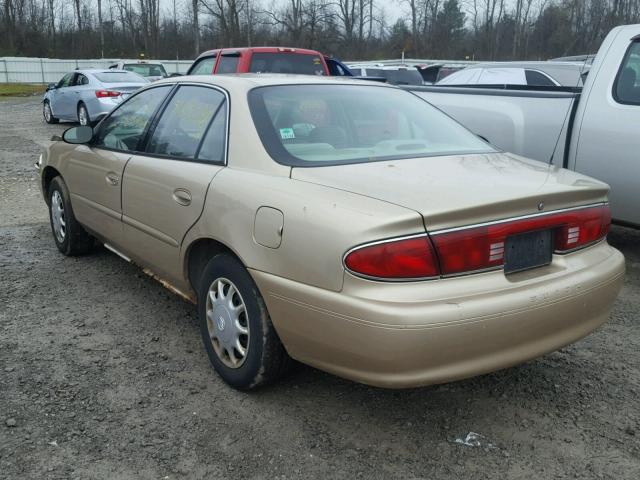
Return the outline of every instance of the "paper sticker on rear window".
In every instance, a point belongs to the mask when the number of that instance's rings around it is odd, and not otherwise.
[[[281,127],[280,132],[281,139],[293,139],[295,138],[295,134],[293,129],[291,128],[282,128]]]

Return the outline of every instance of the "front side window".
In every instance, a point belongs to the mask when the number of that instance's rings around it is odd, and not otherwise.
[[[485,153],[496,151],[452,119],[410,92],[387,87],[352,85],[286,85],[256,88],[249,95],[251,113],[262,142],[269,153],[277,162],[293,166],[311,166],[346,163],[354,163],[455,154]]]
[[[172,87],[168,85],[146,90],[132,97],[113,112],[110,116],[103,120],[95,137],[93,146],[124,151],[137,151],[148,123]]]
[[[640,40],[632,43],[627,52],[621,66],[617,76],[613,91],[615,100],[619,103],[634,105],[640,105]]]
[[[199,61],[195,66],[190,73],[190,75],[209,75],[213,73],[214,65],[215,67],[216,57],[211,57],[205,58]]]
[[[231,73],[236,73],[239,60],[239,55],[223,55],[220,59],[216,73],[220,74]]]
[[[284,52],[278,53],[256,52],[252,54],[250,67],[249,71],[253,73],[275,73],[290,74],[325,75],[325,71],[321,57],[317,55]]]
[[[206,131],[225,100],[224,94],[217,90],[205,87],[191,86],[181,86],[169,102],[152,134],[147,146],[146,151],[151,154],[189,159],[196,158],[200,144]],[[206,155],[211,156],[216,154],[208,150]]]
[[[62,77],[62,79],[58,82],[57,87],[58,88],[68,87],[70,84],[74,76],[74,73],[69,73]]]

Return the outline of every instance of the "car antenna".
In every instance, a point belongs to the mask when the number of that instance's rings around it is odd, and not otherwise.
[[[568,158],[568,148],[570,146],[566,144],[570,141],[570,129],[573,123],[578,103],[581,95],[580,91],[574,98],[568,108],[560,131],[557,138],[549,160],[549,165],[553,164],[553,160],[561,137],[566,125],[567,129],[565,140],[565,149],[563,156],[562,167],[566,169]],[[580,82],[588,61],[588,58],[584,58],[583,65],[573,90],[576,90],[580,88]],[[584,81],[583,86],[584,88]]]

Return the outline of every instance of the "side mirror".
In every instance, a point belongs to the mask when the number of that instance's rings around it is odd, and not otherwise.
[[[47,86],[46,90],[48,90],[46,91],[52,90],[56,88],[56,83],[49,83]]]
[[[92,127],[88,126],[78,126],[67,129],[63,134],[62,139],[65,143],[74,144],[87,144],[92,140],[93,136],[93,131]]]
[[[488,144],[491,144],[491,142],[485,137],[479,134],[476,134],[476,136]]]
[[[183,74],[179,73],[171,73],[169,76],[170,78],[183,76]]]

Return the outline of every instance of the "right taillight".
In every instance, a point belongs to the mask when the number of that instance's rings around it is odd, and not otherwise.
[[[378,242],[353,249],[345,255],[344,262],[347,269],[356,274],[377,279],[396,280],[421,279],[439,276],[437,259],[430,241],[426,234],[421,235]]]
[[[117,97],[121,95],[121,92],[109,90],[97,90],[96,89],[95,94],[97,98],[112,98]]]
[[[597,241],[603,238],[608,234],[611,222],[611,213],[608,204],[596,207],[588,208],[574,211],[572,215],[567,218],[567,223],[556,230],[555,239],[555,248],[556,252],[561,253],[581,248]]]

